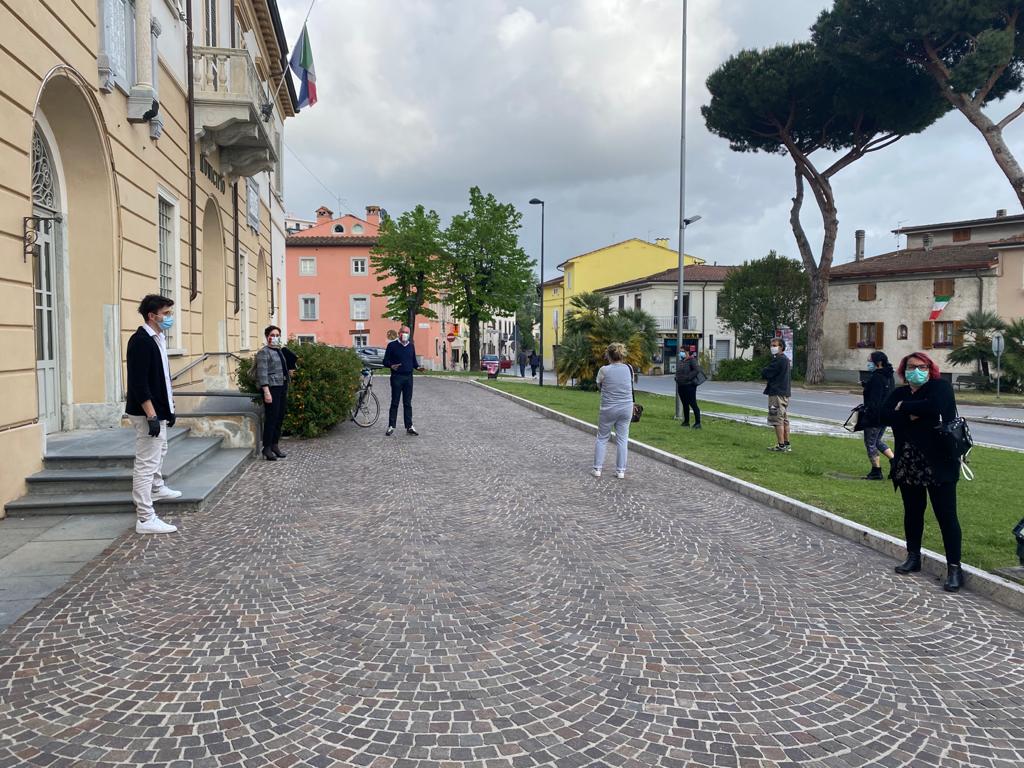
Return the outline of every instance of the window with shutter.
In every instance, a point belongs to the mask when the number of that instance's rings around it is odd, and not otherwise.
[[[972,229],[968,228],[964,228],[962,229],[954,230],[952,233],[952,242],[966,242],[971,240]]]
[[[875,322],[874,341],[874,345],[876,349],[884,348],[884,322]]]
[[[933,321],[924,321],[922,327],[922,349],[930,349],[933,345]]]
[[[874,301],[876,298],[876,284],[858,284],[858,301]]]
[[[857,323],[848,323],[848,349],[856,349],[858,345],[859,332]]]
[[[934,321],[932,324],[933,328],[932,337],[932,346],[935,348],[950,348],[954,346],[954,321]]]
[[[933,295],[937,297],[943,296],[950,297],[954,295],[954,279],[935,279],[933,287]]]

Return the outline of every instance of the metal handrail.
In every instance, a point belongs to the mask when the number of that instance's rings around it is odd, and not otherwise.
[[[245,359],[233,352],[210,352],[202,354],[201,356],[187,365],[179,371],[170,376],[172,382],[198,365],[211,357],[223,356],[233,358],[240,362]]]

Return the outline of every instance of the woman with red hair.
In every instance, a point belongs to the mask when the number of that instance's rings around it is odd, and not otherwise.
[[[952,386],[942,378],[935,362],[921,351],[902,358],[897,370],[907,385],[893,390],[882,407],[881,423],[892,427],[895,444],[895,456],[890,477],[901,494],[904,507],[904,526],[908,554],[905,562],[895,567],[896,573],[903,574],[920,571],[925,508],[929,497],[941,530],[947,562],[947,578],[943,587],[947,592],[957,592],[963,584],[961,564],[961,531],[957,515],[956,485],[960,474],[960,458],[950,454],[935,432],[940,425],[956,418],[956,405]]]

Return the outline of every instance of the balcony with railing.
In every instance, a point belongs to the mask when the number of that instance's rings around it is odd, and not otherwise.
[[[678,318],[674,316],[656,316],[657,327],[659,332],[677,331],[678,327]],[[692,331],[698,330],[698,318],[694,316],[683,317],[683,330]]]
[[[278,135],[273,120],[273,98],[259,76],[249,53],[244,49],[221,48],[197,46],[193,48],[194,84],[197,132],[203,154],[208,155],[219,148],[221,173],[232,180],[274,170],[278,159]]]

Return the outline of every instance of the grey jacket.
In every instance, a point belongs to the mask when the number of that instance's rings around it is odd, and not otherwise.
[[[692,357],[688,357],[678,365],[675,375],[675,383],[682,385],[696,385],[698,376],[702,371],[696,359]]]
[[[281,354],[275,349],[265,346],[256,353],[256,364],[255,375],[257,386],[261,388],[265,386],[282,386],[287,383],[288,378],[285,370]]]

